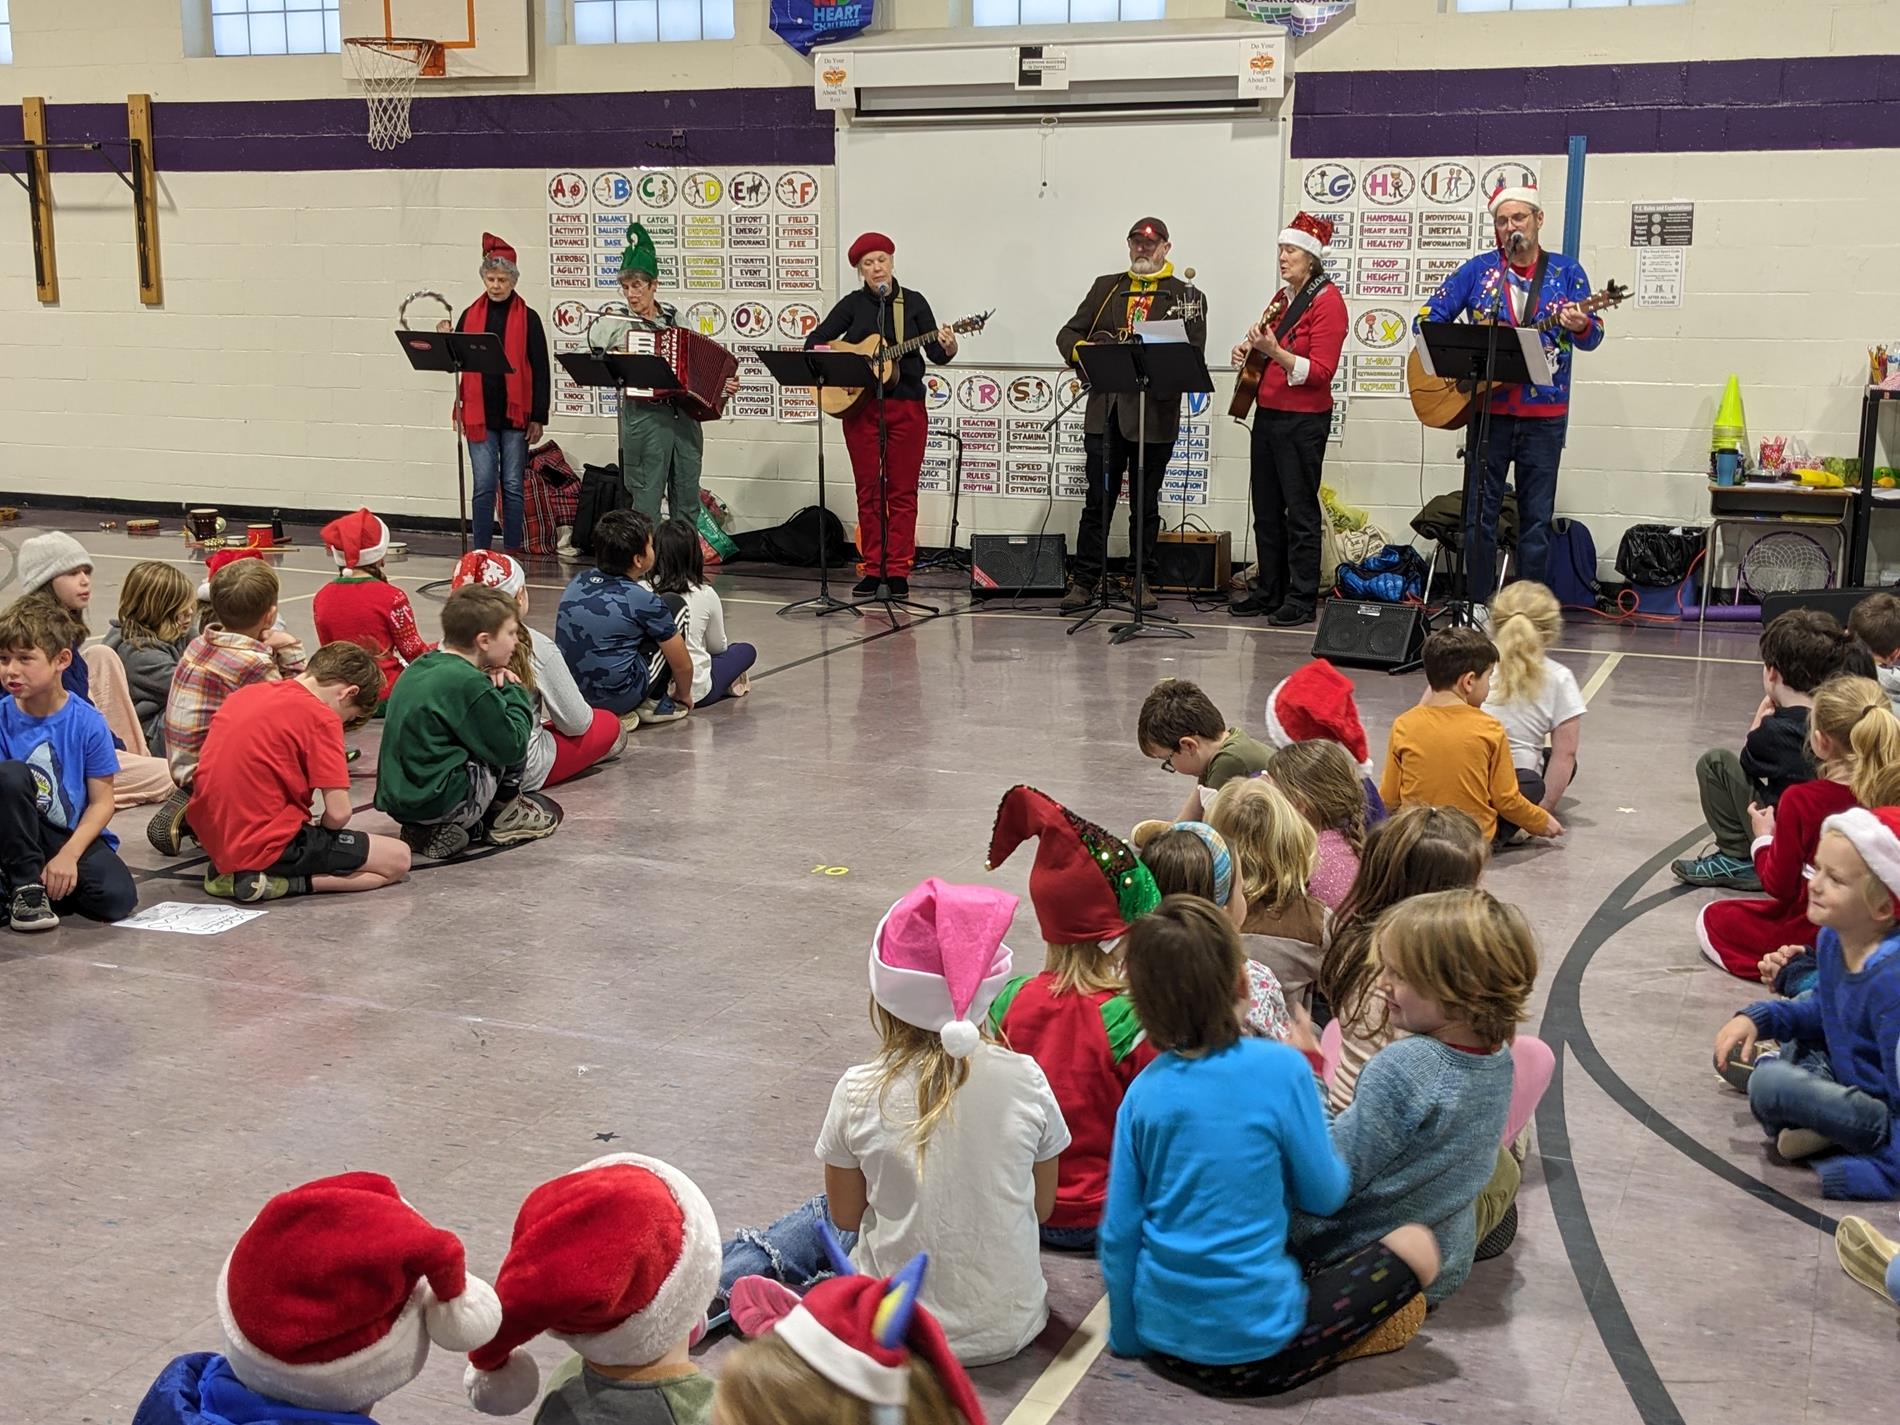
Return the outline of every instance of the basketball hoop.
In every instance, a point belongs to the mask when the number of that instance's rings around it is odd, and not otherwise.
[[[419,76],[440,77],[445,73],[444,46],[433,40],[368,36],[346,38],[343,43],[356,77],[363,86],[368,106],[368,142],[377,150],[390,150],[411,138],[410,111],[415,86]]]

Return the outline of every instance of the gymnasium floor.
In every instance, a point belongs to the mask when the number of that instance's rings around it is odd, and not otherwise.
[[[557,792],[567,818],[556,838],[463,865],[426,867],[389,892],[275,904],[263,918],[211,939],[68,924],[49,936],[0,935],[0,1371],[9,1422],[125,1424],[158,1366],[179,1351],[217,1348],[213,1283],[234,1238],[271,1192],[350,1167],[386,1171],[425,1212],[465,1235],[473,1269],[491,1276],[526,1190],[605,1151],[636,1150],[668,1158],[698,1179],[727,1228],[765,1221],[819,1187],[812,1144],[836,1075],[871,1052],[864,965],[868,936],[887,905],[923,875],[979,880],[997,796],[1026,780],[1114,828],[1173,809],[1184,789],[1135,750],[1133,716],[1150,683],[1167,673],[1197,678],[1231,717],[1259,732],[1265,692],[1306,656],[1311,632],[1277,633],[1178,606],[1196,637],[1110,649],[1099,629],[1068,638],[1052,614],[976,613],[944,576],[946,617],[895,633],[875,619],[774,617],[804,585],[759,574],[721,580],[731,632],[761,647],[752,697],[637,736],[625,759]],[[1710,1037],[1749,991],[1700,960],[1692,920],[1706,893],[1673,890],[1666,862],[1701,841],[1691,762],[1705,744],[1736,744],[1760,693],[1752,626],[1715,633],[1573,625],[1560,652],[1592,697],[1566,845],[1507,853],[1487,884],[1526,907],[1542,938],[1541,1033],[1559,1049],[1560,1079],[1540,1112],[1516,1247],[1484,1265],[1411,1346],[1259,1407],[1209,1404],[1097,1351],[1104,1316],[1093,1262],[1045,1255],[1053,1317],[1031,1353],[975,1374],[993,1423],[1284,1420],[1370,1422],[1861,1422],[1894,1400],[1896,1314],[1840,1272],[1814,1175],[1769,1161],[1744,1105],[1708,1069]],[[177,534],[140,541],[76,515],[62,521],[96,556],[93,628],[102,633],[132,561],[183,555]],[[423,1378],[377,1412],[386,1425],[468,1421],[457,1360],[437,1353]],[[203,901],[196,861],[163,866],[143,840],[144,808],[115,820],[146,900]],[[282,563],[287,621],[308,639],[310,599],[330,565],[307,531]],[[1355,674],[1375,754],[1421,681]],[[533,625],[549,628],[562,576],[552,564],[535,575]],[[412,591],[450,566],[419,552],[390,572]],[[1042,952],[1026,899],[1013,938],[1021,966],[1038,968]],[[359,806],[371,798],[375,730],[357,767]],[[1024,892],[1028,848],[995,879]],[[435,631],[434,602],[416,598],[425,633]],[[1892,1206],[1863,1209],[1891,1232]]]

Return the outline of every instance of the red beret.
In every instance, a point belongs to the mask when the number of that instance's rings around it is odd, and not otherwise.
[[[848,249],[848,261],[855,268],[866,254],[879,251],[894,254],[895,245],[891,239],[883,234],[873,231],[864,233],[857,238]]]

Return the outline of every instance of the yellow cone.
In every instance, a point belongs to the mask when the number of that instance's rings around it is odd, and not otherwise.
[[[1745,419],[1738,376],[1730,374],[1714,419],[1712,434],[1712,451],[1742,451],[1746,442]]]

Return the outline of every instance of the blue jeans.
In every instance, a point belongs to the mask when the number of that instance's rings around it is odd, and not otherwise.
[[[526,430],[490,428],[485,441],[468,443],[473,486],[472,506],[472,548],[491,549],[493,534],[493,519],[498,477],[502,493],[504,549],[518,550],[524,547],[524,482],[527,453]]]
[[[1795,1062],[1771,1060],[1760,1063],[1749,1078],[1749,1107],[1769,1137],[1786,1128],[1812,1129],[1850,1153],[1865,1154],[1885,1145],[1891,1130],[1891,1116],[1886,1102],[1857,1088],[1840,1085],[1834,1080],[1825,1054],[1804,1054]]]
[[[742,1276],[763,1276],[782,1283],[801,1294],[820,1281],[836,1275],[821,1239],[819,1225],[828,1219],[828,1199],[821,1193],[764,1229],[741,1229],[722,1246],[723,1262],[718,1292],[723,1300],[734,1282]],[[855,1244],[858,1234],[833,1228],[840,1246],[848,1253]]]
[[[1467,506],[1464,515],[1464,561],[1467,597],[1477,603],[1487,603],[1495,589],[1497,565],[1496,533],[1505,490],[1514,464],[1519,521],[1516,568],[1518,578],[1547,583],[1549,549],[1559,466],[1567,425],[1567,417],[1526,417],[1492,413],[1490,420],[1485,471],[1478,483],[1478,508]],[[1478,457],[1479,417],[1466,428],[1467,462],[1474,465]]]

